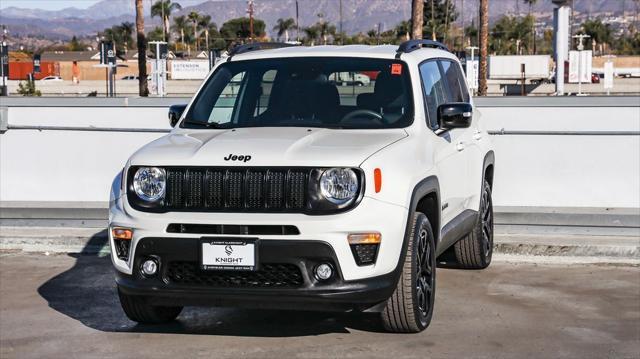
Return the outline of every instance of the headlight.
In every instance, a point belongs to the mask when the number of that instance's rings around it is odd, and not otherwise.
[[[332,168],[332,169],[325,170],[320,179],[320,188],[322,196],[326,198],[329,201],[336,204],[344,204],[352,200],[357,196],[359,187],[357,175],[352,169],[344,168]]]
[[[164,197],[166,188],[166,181],[165,170],[157,167],[141,167],[136,172],[133,179],[133,187],[138,197],[149,202],[154,202]]]

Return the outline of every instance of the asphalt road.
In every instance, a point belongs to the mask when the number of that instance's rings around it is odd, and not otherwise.
[[[357,357],[366,358],[459,358],[463,357],[506,358],[640,358],[640,267],[589,266],[579,265],[565,266],[495,263],[485,271],[438,269],[436,309],[431,327],[421,334],[385,334],[375,316],[368,315],[196,308],[187,308],[175,323],[162,326],[140,326],[128,320],[121,310],[116,296],[110,259],[90,256],[2,254],[0,258],[0,358],[153,357],[184,357],[233,358],[248,357],[293,358]]]

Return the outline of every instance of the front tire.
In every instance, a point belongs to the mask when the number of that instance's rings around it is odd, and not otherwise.
[[[491,263],[493,247],[493,210],[490,184],[485,179],[481,194],[480,209],[476,223],[472,231],[463,238],[454,244],[454,248],[456,259],[461,268],[472,269],[484,269]]]
[[[435,243],[432,228],[426,216],[422,213],[416,212],[413,218],[411,232],[406,240],[408,245],[401,274],[394,292],[387,301],[381,316],[384,327],[388,332],[409,333],[415,333],[420,332],[427,328],[430,323],[433,314],[436,284],[435,277],[436,268]]]
[[[119,299],[123,310],[130,320],[143,324],[157,324],[169,322],[175,320],[184,307],[173,307],[155,306],[148,304],[144,297],[128,295],[124,293],[118,288]]]

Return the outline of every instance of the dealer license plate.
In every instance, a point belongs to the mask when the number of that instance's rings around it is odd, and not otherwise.
[[[202,268],[206,270],[239,270],[252,271],[257,269],[257,240],[253,239],[252,240],[222,239],[204,239],[201,243],[201,260]]]

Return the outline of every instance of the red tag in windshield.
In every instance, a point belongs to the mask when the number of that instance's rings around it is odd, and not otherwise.
[[[394,75],[401,75],[402,71],[402,65],[400,64],[392,64],[391,67],[391,74]]]

